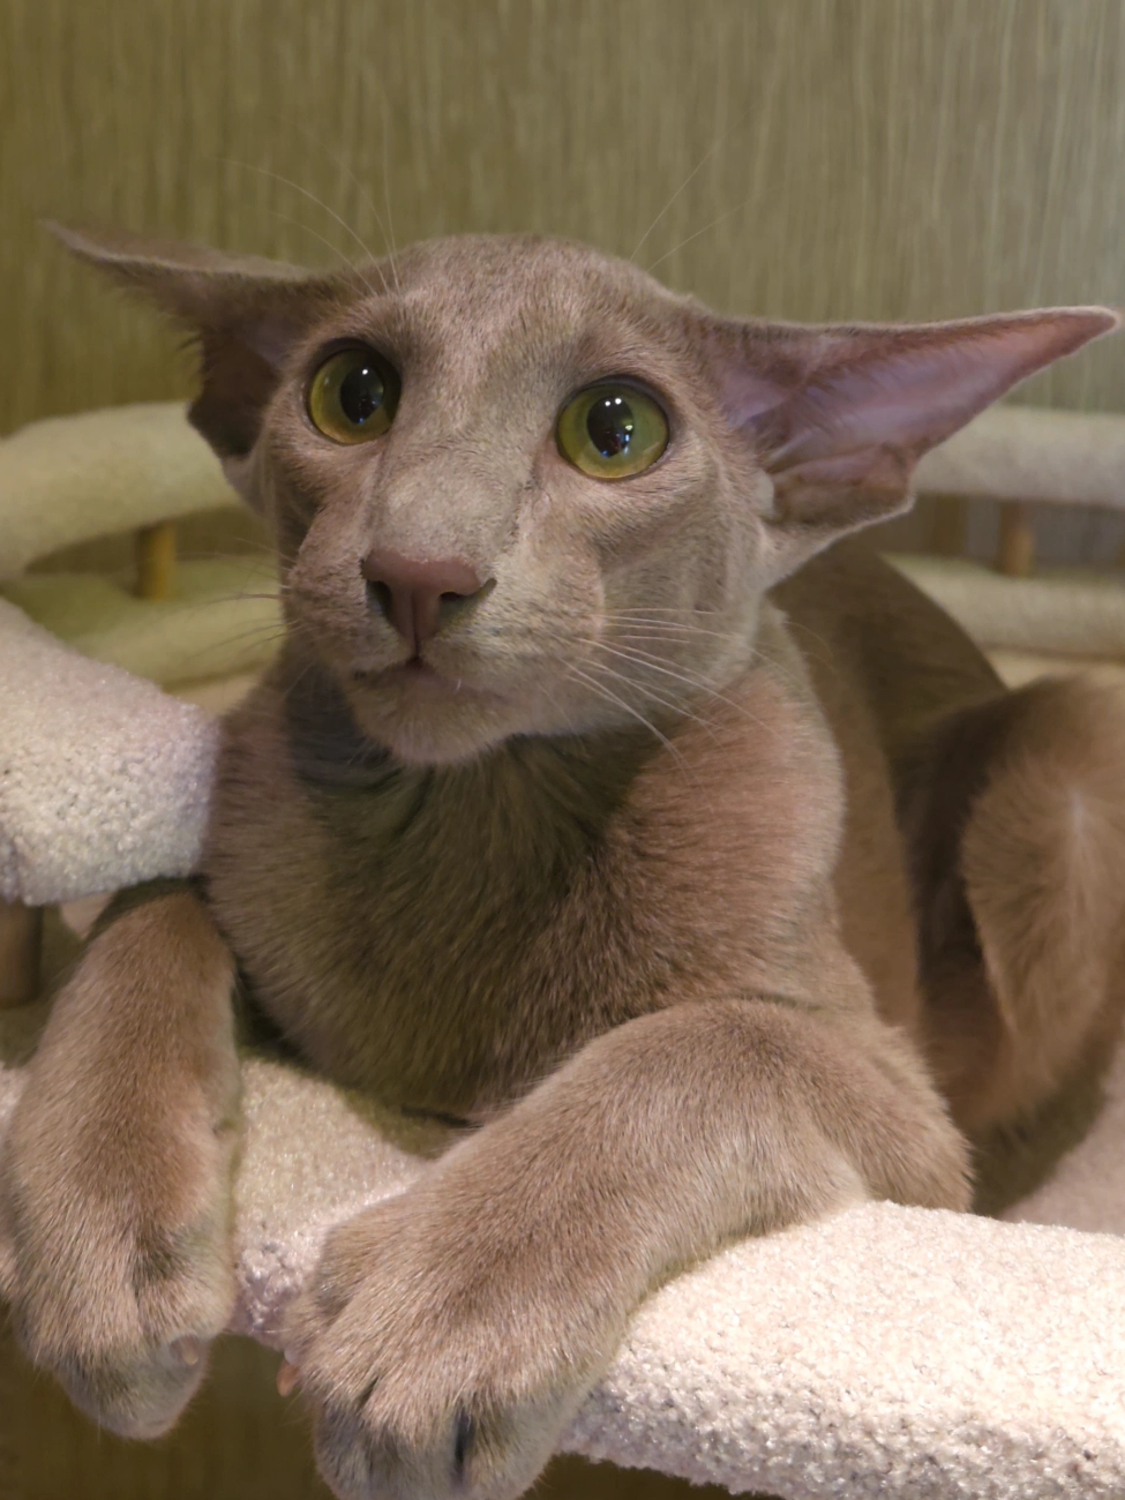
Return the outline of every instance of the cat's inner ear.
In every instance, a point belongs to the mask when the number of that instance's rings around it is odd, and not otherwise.
[[[219,455],[229,476],[236,480],[259,431],[264,408],[277,384],[280,370],[293,343],[340,298],[341,279],[254,257],[234,256],[192,245],[170,244],[123,234],[95,235],[51,225],[53,231],[74,255],[99,267],[126,289],[138,292],[189,329],[199,341],[202,387],[188,414],[192,422]]]
[[[714,368],[728,419],[747,437],[774,482],[775,504],[767,523],[779,566],[786,572],[841,534],[893,515],[908,506],[911,475],[917,460],[1022,379],[1119,325],[1118,314],[1101,306],[1053,309],[925,325],[826,327],[760,323],[724,323],[716,327]]]

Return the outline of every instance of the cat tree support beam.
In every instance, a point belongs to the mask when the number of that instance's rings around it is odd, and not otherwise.
[[[996,562],[997,571],[1009,577],[1027,577],[1032,574],[1035,564],[1035,537],[1027,506],[1022,501],[1005,501],[1000,507],[999,535]]]
[[[176,527],[174,521],[166,521],[152,526],[139,529],[136,535],[136,592],[140,598],[151,601],[166,601],[174,595],[176,560]]]
[[[23,1004],[35,998],[39,983],[42,922],[42,908],[26,907],[23,903],[0,901],[0,1007]]]

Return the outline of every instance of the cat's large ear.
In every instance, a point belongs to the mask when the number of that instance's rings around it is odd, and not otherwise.
[[[919,458],[1025,377],[1120,325],[1118,314],[1102,306],[1043,310],[924,325],[809,326],[758,322],[724,322],[711,325],[711,363],[729,419],[751,442],[757,457],[774,479],[775,502],[765,524],[778,578],[839,536],[906,509],[912,472]]]
[[[122,286],[139,293],[184,324],[199,340],[202,390],[190,409],[189,418],[223,460],[228,476],[240,488],[242,462],[256,440],[264,407],[277,383],[280,368],[292,343],[341,296],[342,279],[255,257],[239,257],[192,245],[167,243],[125,234],[92,234],[50,224],[53,231],[73,254],[105,271]]]

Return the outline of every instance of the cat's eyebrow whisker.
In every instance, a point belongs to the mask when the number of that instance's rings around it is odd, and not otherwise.
[[[645,267],[645,271],[650,274],[658,267],[684,247],[711,230],[726,219],[748,206],[753,200],[753,194],[726,211],[664,253]]]
[[[728,132],[715,141],[691,170],[654,218],[634,248],[629,258],[633,262],[654,230],[694,179],[732,132]]]
[[[373,287],[356,264],[335,244],[303,221],[267,205],[267,211],[272,216],[296,227],[304,233],[310,235],[326,247],[346,265],[359,279],[373,297],[377,295]]]
[[[383,173],[383,194],[387,217],[388,230],[385,234],[396,292],[402,293],[397,268],[395,239],[389,192],[388,140],[389,136],[389,121],[386,90],[381,93],[381,108],[383,129],[381,146]],[[376,212],[376,217],[382,227],[381,220]]]
[[[653,231],[698,174],[715,153],[749,122],[752,112],[748,109],[722,134],[713,143],[692,169],[651,223],[629,257],[634,262],[639,252]]]
[[[376,257],[366,243],[346,221],[318,196],[298,183],[270,169],[231,158],[218,158],[230,165],[259,174],[289,187],[315,204],[325,212],[357,243],[379,274],[382,282],[384,295],[389,294],[390,289]],[[377,295],[369,282],[342,251],[337,251],[368,289],[372,296]]]
[[[401,291],[395,259],[396,250],[387,184],[387,173],[388,165],[386,152],[387,136],[386,93],[381,90],[383,113],[383,175],[384,199],[387,215],[387,223],[385,224],[365,183],[350,165],[342,152],[336,150],[309,128],[299,123],[286,120],[285,124],[316,145],[337,167],[341,169],[358,189],[362,199],[366,202],[383,237],[395,282],[396,291]]]

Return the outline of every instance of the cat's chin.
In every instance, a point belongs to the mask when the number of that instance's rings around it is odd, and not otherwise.
[[[442,767],[466,763],[493,749],[510,736],[503,734],[443,733],[438,735],[427,732],[428,726],[415,725],[390,727],[383,723],[378,730],[378,741],[400,762],[406,765],[421,767]]]
[[[353,715],[363,733],[390,751],[396,759],[411,765],[438,766],[462,763],[490,750],[524,729],[511,705],[495,695],[426,674],[408,674],[397,668],[393,674],[382,674],[376,679],[354,687],[349,696]]]

